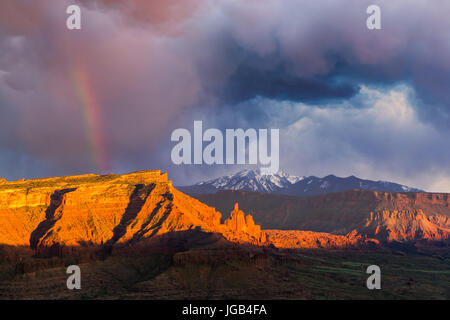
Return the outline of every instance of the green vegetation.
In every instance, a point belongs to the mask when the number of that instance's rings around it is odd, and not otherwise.
[[[300,286],[308,290],[311,294],[311,298],[317,299],[450,299],[450,259],[441,259],[429,256],[417,255],[398,256],[387,253],[335,252],[317,251],[295,255],[295,259],[298,259],[299,263],[290,263],[282,267],[288,275],[293,286]],[[381,290],[367,290],[365,282],[368,276],[366,269],[370,264],[375,264],[381,267]]]

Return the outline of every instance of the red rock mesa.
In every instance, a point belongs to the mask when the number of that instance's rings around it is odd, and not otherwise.
[[[30,246],[34,249],[56,245],[61,246],[111,245],[131,243],[165,234],[196,229],[200,231],[223,234],[227,239],[239,242],[247,242],[255,244],[263,244],[266,240],[265,235],[248,215],[246,220],[242,211],[237,212],[235,217],[225,224],[221,224],[221,214],[214,209],[176,190],[168,179],[166,174],[159,171],[142,171],[123,175],[88,175],[7,182],[3,181],[0,185],[0,244],[19,246]]]

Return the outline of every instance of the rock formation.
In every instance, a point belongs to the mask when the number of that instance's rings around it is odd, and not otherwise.
[[[204,232],[219,233],[230,239],[240,242],[263,243],[265,239],[259,227],[255,225],[251,217],[243,221],[242,228],[234,229],[221,223],[221,214],[214,209],[176,190],[168,179],[166,174],[159,171],[143,171],[122,175],[89,175],[17,181],[0,184],[0,244],[19,246],[30,246],[34,249],[58,246],[92,246],[130,244],[158,236],[196,229]]]
[[[382,242],[418,240],[428,240],[435,241],[450,240],[450,195],[443,193],[432,193],[414,192],[402,193],[353,190],[344,192],[333,193],[309,197],[299,197],[238,191],[223,191],[210,195],[196,196],[199,200],[220,210],[228,207],[238,201],[240,206],[250,211],[254,219],[263,229],[302,230],[340,235],[345,235],[354,231],[362,236],[369,238],[375,238]]]
[[[231,230],[233,234],[238,236],[237,241],[240,234],[242,239],[245,239],[249,242],[256,244],[263,244],[267,242],[267,237],[265,232],[262,232],[260,226],[255,225],[254,221],[251,215],[245,216],[245,213],[239,209],[238,203],[236,203],[234,209],[230,214],[230,218],[225,221],[225,226]]]
[[[269,236],[272,244],[278,248],[314,248],[312,249],[324,248],[328,249],[337,248],[363,247],[377,245],[381,245],[378,240],[359,235],[355,232],[352,232],[346,235],[336,235],[328,233],[294,230],[266,230],[266,232]]]
[[[364,225],[359,227],[357,231],[358,233],[367,235],[371,237],[382,239],[389,241],[400,241],[420,239],[437,240],[446,240],[450,238],[450,220],[448,216],[438,215],[426,215],[422,209],[414,210],[404,209],[400,211],[396,210],[385,210],[377,212],[371,212],[367,218]]]

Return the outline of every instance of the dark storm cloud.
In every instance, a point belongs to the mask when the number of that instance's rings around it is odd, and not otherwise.
[[[448,128],[450,109],[450,59],[450,23],[444,12],[450,12],[450,3],[442,1],[431,4],[426,1],[379,1],[382,11],[382,30],[372,31],[365,27],[365,9],[369,3],[364,1],[349,1],[344,4],[339,1],[324,1],[319,4],[308,1],[288,1],[278,5],[270,1],[264,1],[257,10],[249,4],[238,7],[223,5],[222,10],[226,12],[227,32],[238,49],[228,55],[230,60],[237,60],[233,72],[225,84],[225,97],[237,102],[259,96],[300,102],[341,98],[346,99],[358,92],[359,85],[364,84],[368,85],[389,86],[399,82],[408,83],[416,90],[418,102],[416,106],[422,117]],[[236,57],[235,51],[244,52]]]
[[[280,69],[274,70],[265,70],[256,66],[249,66],[245,64],[239,66],[227,82],[224,88],[224,100],[229,103],[237,103],[254,98],[259,96],[271,99],[311,102],[326,101],[336,99],[347,99],[355,95],[359,90],[359,86],[351,83],[341,83],[331,77],[308,77],[306,78],[298,77]]]

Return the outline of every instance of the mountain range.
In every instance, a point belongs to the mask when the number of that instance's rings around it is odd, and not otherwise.
[[[224,190],[235,190],[261,192],[299,196],[310,196],[323,194],[333,192],[341,192],[355,189],[362,190],[392,192],[423,192],[425,191],[389,181],[375,181],[363,179],[354,176],[344,177],[338,177],[334,175],[329,175],[322,178],[314,176],[296,176],[281,172],[271,175],[262,175],[256,170],[244,170],[232,175],[224,176],[210,180],[200,182],[190,186],[182,186],[177,188],[190,195],[209,194]]]

